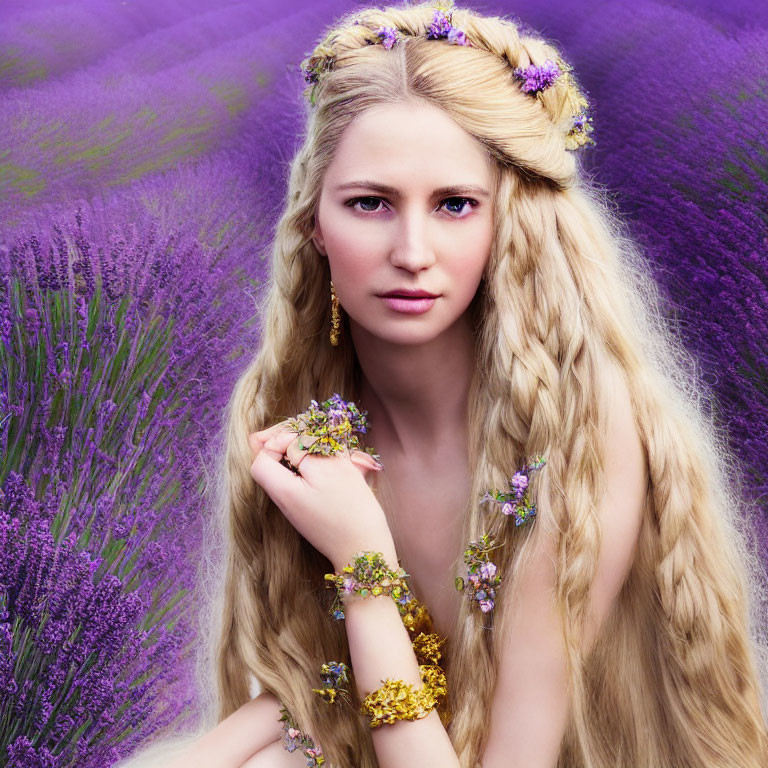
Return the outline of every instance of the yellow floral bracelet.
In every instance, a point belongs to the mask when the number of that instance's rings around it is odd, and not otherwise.
[[[361,705],[362,714],[370,716],[370,727],[376,728],[384,724],[392,724],[399,720],[416,720],[427,716],[437,705],[439,701],[448,692],[445,674],[438,665],[420,665],[419,670],[423,685],[418,688],[401,680],[385,679],[382,686],[366,696]]]

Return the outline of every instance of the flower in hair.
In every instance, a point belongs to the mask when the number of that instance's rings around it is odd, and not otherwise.
[[[595,144],[594,139],[589,135],[594,131],[592,118],[584,108],[574,116],[572,124],[566,136],[566,149],[575,149],[586,144]]]
[[[316,693],[330,703],[334,703],[336,699],[337,694],[341,694],[345,699],[348,695],[348,691],[344,686],[349,683],[349,667],[343,662],[339,662],[331,661],[322,665],[321,672],[323,687],[319,689],[311,689]]]
[[[546,89],[553,85],[557,78],[561,76],[562,72],[557,63],[548,59],[541,65],[531,65],[526,68],[515,68],[514,75],[522,81],[522,90],[527,93],[536,95]]]
[[[376,33],[381,40],[384,48],[391,49],[398,40],[397,30],[393,27],[380,27]]]
[[[302,74],[306,83],[311,84],[316,84],[319,80],[319,75],[317,71],[313,69],[309,68],[302,69]]]
[[[496,565],[489,560],[489,553],[498,547],[492,543],[488,534],[483,534],[479,540],[470,542],[464,554],[464,559],[467,569],[465,577],[457,577],[455,584],[457,591],[467,591],[471,599],[477,602],[482,612],[486,613],[492,610],[495,604],[496,590],[501,581]]]
[[[451,14],[447,14],[442,8],[435,8],[433,18],[426,35],[427,39],[437,39],[444,38],[455,44],[464,45],[469,45],[464,32],[458,28],[453,26],[451,20]]]
[[[546,460],[538,456],[531,464],[524,464],[522,469],[518,470],[509,481],[511,492],[502,492],[495,490],[486,491],[480,498],[480,503],[493,502],[501,505],[501,512],[506,516],[514,515],[516,527],[532,519],[536,514],[536,505],[530,496],[529,485],[531,473],[540,469],[546,464]]]

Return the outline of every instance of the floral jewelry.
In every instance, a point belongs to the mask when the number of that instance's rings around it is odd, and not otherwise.
[[[316,400],[311,400],[308,410],[288,420],[288,427],[300,435],[304,434],[318,438],[310,446],[304,446],[299,443],[299,447],[311,454],[333,455],[343,453],[345,448],[350,451],[359,448],[359,439],[355,433],[365,434],[368,426],[366,411],[360,412],[353,402],[346,402],[337,393],[320,405]],[[364,450],[380,463],[380,459],[368,449]]]
[[[512,491],[506,493],[495,490],[487,491],[481,496],[480,503],[493,502],[501,505],[501,511],[505,516],[514,515],[516,527],[534,518],[536,514],[536,505],[530,497],[529,481],[532,473],[539,470],[546,464],[546,460],[538,456],[530,465],[524,464],[522,469],[517,471],[509,482]]]
[[[335,291],[335,288],[332,280],[330,281],[331,299],[331,330],[329,335],[331,346],[338,346],[339,342],[340,324],[341,318],[339,308],[339,301]]]
[[[354,558],[353,564],[345,566],[340,574],[332,573],[324,575],[327,587],[335,586],[337,591],[330,613],[336,621],[345,617],[342,607],[343,599],[354,593],[362,597],[377,596],[384,594],[392,597],[399,606],[406,605],[411,600],[407,580],[410,576],[401,568],[394,570],[390,569],[381,552],[362,552]]]
[[[301,733],[292,717],[283,705],[279,710],[281,714],[279,721],[283,723],[283,746],[287,751],[292,753],[298,748],[302,749],[304,755],[307,759],[307,767],[313,768],[325,765],[325,759],[321,748],[315,744],[311,738]]]
[[[427,716],[447,693],[447,684],[444,672],[437,665],[419,665],[422,686],[418,688],[401,680],[385,679],[381,687],[366,695],[361,706],[361,713],[371,717],[369,724],[373,729],[385,724],[392,724],[399,720],[417,720]]]
[[[489,560],[488,554],[499,546],[491,543],[488,534],[483,534],[479,540],[470,542],[464,554],[464,560],[467,567],[467,578],[457,577],[455,583],[456,589],[460,591],[467,590],[471,599],[477,601],[482,612],[487,613],[493,609],[497,588],[501,581],[501,577],[497,573],[497,566]]]
[[[348,695],[348,691],[343,686],[349,684],[349,668],[345,663],[331,661],[322,665],[321,674],[323,685],[322,689],[311,689],[329,703],[334,703],[336,699],[337,694],[341,694],[346,699]]]

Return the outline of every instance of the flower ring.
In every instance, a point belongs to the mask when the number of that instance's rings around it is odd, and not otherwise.
[[[298,474],[301,461],[309,454],[309,447],[319,438],[304,431],[299,433],[295,439],[288,446],[284,457],[282,461],[288,468]]]

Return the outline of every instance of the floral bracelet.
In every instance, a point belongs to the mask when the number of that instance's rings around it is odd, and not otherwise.
[[[447,693],[446,675],[438,665],[420,665],[419,670],[423,685],[418,688],[401,680],[385,679],[382,686],[367,695],[361,704],[361,713],[370,717],[370,728],[375,728],[401,720],[414,720],[426,717]]]
[[[319,768],[325,764],[325,759],[321,747],[314,742],[310,737],[302,733],[285,706],[280,707],[281,716],[278,722],[283,722],[283,746],[285,750],[291,753],[300,748],[307,760],[308,768]]]
[[[411,600],[408,583],[409,575],[402,567],[395,570],[390,568],[381,552],[362,552],[355,556],[352,564],[345,566],[339,574],[335,573],[325,574],[326,586],[336,588],[336,595],[331,611],[333,618],[339,620],[345,617],[342,605],[343,600],[353,593],[363,597],[378,596],[382,594],[392,596],[401,611]]]

